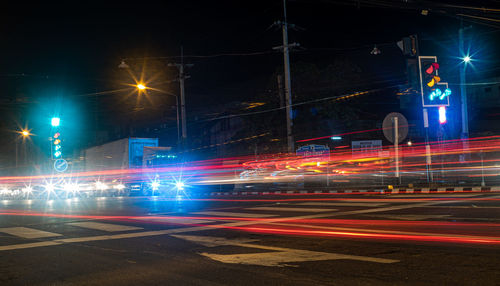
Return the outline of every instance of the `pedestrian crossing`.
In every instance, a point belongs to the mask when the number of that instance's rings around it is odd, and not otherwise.
[[[32,239],[47,238],[58,237],[63,236],[63,234],[51,232],[30,227],[7,227],[5,228],[0,228],[0,233],[6,234],[12,236],[27,239]],[[144,229],[141,227],[130,226],[117,224],[105,223],[87,221],[85,222],[80,222],[64,223],[67,225],[87,229],[89,229],[107,232],[113,232],[136,231]]]
[[[186,231],[194,231],[219,228],[219,225],[230,224],[235,226],[252,224],[261,219],[271,222],[290,218],[323,217],[338,213],[338,209],[333,207],[345,206],[350,207],[364,207],[363,203],[315,202],[298,202],[279,204],[263,204],[250,207],[240,207],[228,209],[211,209],[180,214],[173,212],[166,214],[157,214],[146,216],[128,217],[128,221],[123,223],[115,223],[111,221],[103,221],[99,220],[62,222],[60,224],[48,226],[47,225],[6,227],[0,228],[0,250],[5,250],[54,245],[77,242],[112,239],[139,237]],[[39,240],[39,242],[27,242],[18,247],[3,245],[1,238],[11,242],[15,237],[26,240]],[[147,230],[152,226],[147,223],[166,224],[159,230]],[[377,203],[368,205],[374,207],[385,205]],[[88,230],[93,232],[86,232],[81,230]],[[177,226],[172,228],[172,224]]]
[[[31,228],[23,227],[8,227],[6,228],[0,228],[0,233],[3,233],[23,238],[30,239],[42,238],[51,237],[61,236],[61,234],[44,231]]]
[[[99,230],[109,232],[131,231],[134,230],[141,230],[144,228],[138,227],[121,225],[105,223],[93,222],[74,222],[72,223],[67,223],[67,225],[69,225],[90,229]]]

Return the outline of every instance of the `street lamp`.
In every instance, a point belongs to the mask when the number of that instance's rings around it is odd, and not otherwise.
[[[30,132],[30,130],[26,129],[20,129],[22,130],[17,132],[20,134],[21,134],[22,140],[23,151],[24,155],[23,157],[24,159],[24,163],[26,163],[26,155],[27,151],[26,150],[25,139],[30,138],[28,137],[32,135]],[[16,169],[19,165],[19,142],[20,138],[17,138],[15,141],[15,163]]]
[[[465,55],[467,56],[463,57],[463,62],[466,64],[470,62],[471,61],[471,57],[469,55]]]
[[[174,96],[176,100],[176,113],[177,133],[177,142],[180,142],[180,130],[179,111],[178,96],[174,94],[168,93],[168,95]],[[149,88],[142,83],[138,83],[137,85],[136,83],[136,87],[139,91],[140,92],[145,90]],[[124,69],[128,69],[129,67],[123,60],[122,63],[117,67]]]

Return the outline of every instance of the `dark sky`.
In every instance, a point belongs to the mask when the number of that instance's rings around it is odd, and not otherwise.
[[[272,48],[281,44],[281,33],[269,25],[282,18],[282,0],[255,1],[183,1],[90,2],[86,1],[58,3],[43,2],[3,7],[0,13],[0,98],[3,119],[2,132],[13,128],[12,120],[23,126],[27,121],[33,129],[42,126],[51,115],[62,108],[74,119],[72,128],[82,130],[96,117],[90,97],[75,96],[115,89],[118,81],[127,82],[117,65],[126,57],[130,63],[140,64],[143,57],[174,57],[162,63],[179,61],[180,45],[184,46],[185,61],[196,65],[189,71],[191,77],[186,84],[188,112],[202,116],[204,108],[235,100],[249,100],[252,95],[265,89],[265,82],[282,63],[282,54],[272,52]],[[457,31],[462,22],[456,14],[467,14],[485,17],[498,17],[498,13],[483,12],[464,8],[450,7],[444,4],[457,4],[457,1],[381,1],[290,0],[288,4],[288,20],[304,29],[299,31],[290,31],[290,42],[299,42],[304,49],[291,54],[292,63],[302,61],[327,65],[332,59],[346,57],[363,63],[372,70],[383,69],[397,62],[400,55],[394,43],[404,36],[417,33],[422,41],[423,53],[432,53],[453,63],[457,54],[456,43]],[[480,39],[496,38],[500,24],[490,21],[478,21],[464,21],[463,25],[473,25],[476,33],[482,35]],[[486,40],[481,47],[484,65],[498,74],[498,57],[493,56],[497,48]],[[469,5],[499,8],[498,1],[470,1]],[[248,53],[269,52],[262,55],[206,57],[198,57],[228,53]],[[100,106],[98,117],[112,116],[116,109]],[[376,58],[369,54],[374,44],[378,44],[385,57]],[[421,9],[429,9],[429,16],[422,16]],[[120,94],[106,95],[112,102]],[[468,5],[464,2],[457,5]]]

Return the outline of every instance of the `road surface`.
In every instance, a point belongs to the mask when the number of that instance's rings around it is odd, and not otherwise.
[[[215,199],[178,200],[165,198],[137,198],[124,197],[37,201],[0,201],[0,285],[498,285],[500,280],[500,194],[465,193],[461,194],[369,195],[337,194],[323,195],[297,195],[234,197]]]

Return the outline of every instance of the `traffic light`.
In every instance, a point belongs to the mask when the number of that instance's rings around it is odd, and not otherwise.
[[[52,159],[56,160],[62,158],[62,147],[61,142],[62,144],[60,133],[56,131],[52,138],[52,145],[51,147]]]
[[[58,127],[60,124],[60,118],[58,117],[53,117],[51,120],[51,125],[54,127]]]
[[[449,97],[452,92],[448,87],[448,83],[441,82],[441,79],[438,74],[438,71],[440,67],[435,56],[419,56],[419,62],[420,84],[421,94],[423,107],[432,107],[449,106]]]
[[[439,123],[442,124],[446,123],[447,122],[446,113],[446,107],[444,106],[440,106],[438,110],[439,114]]]

